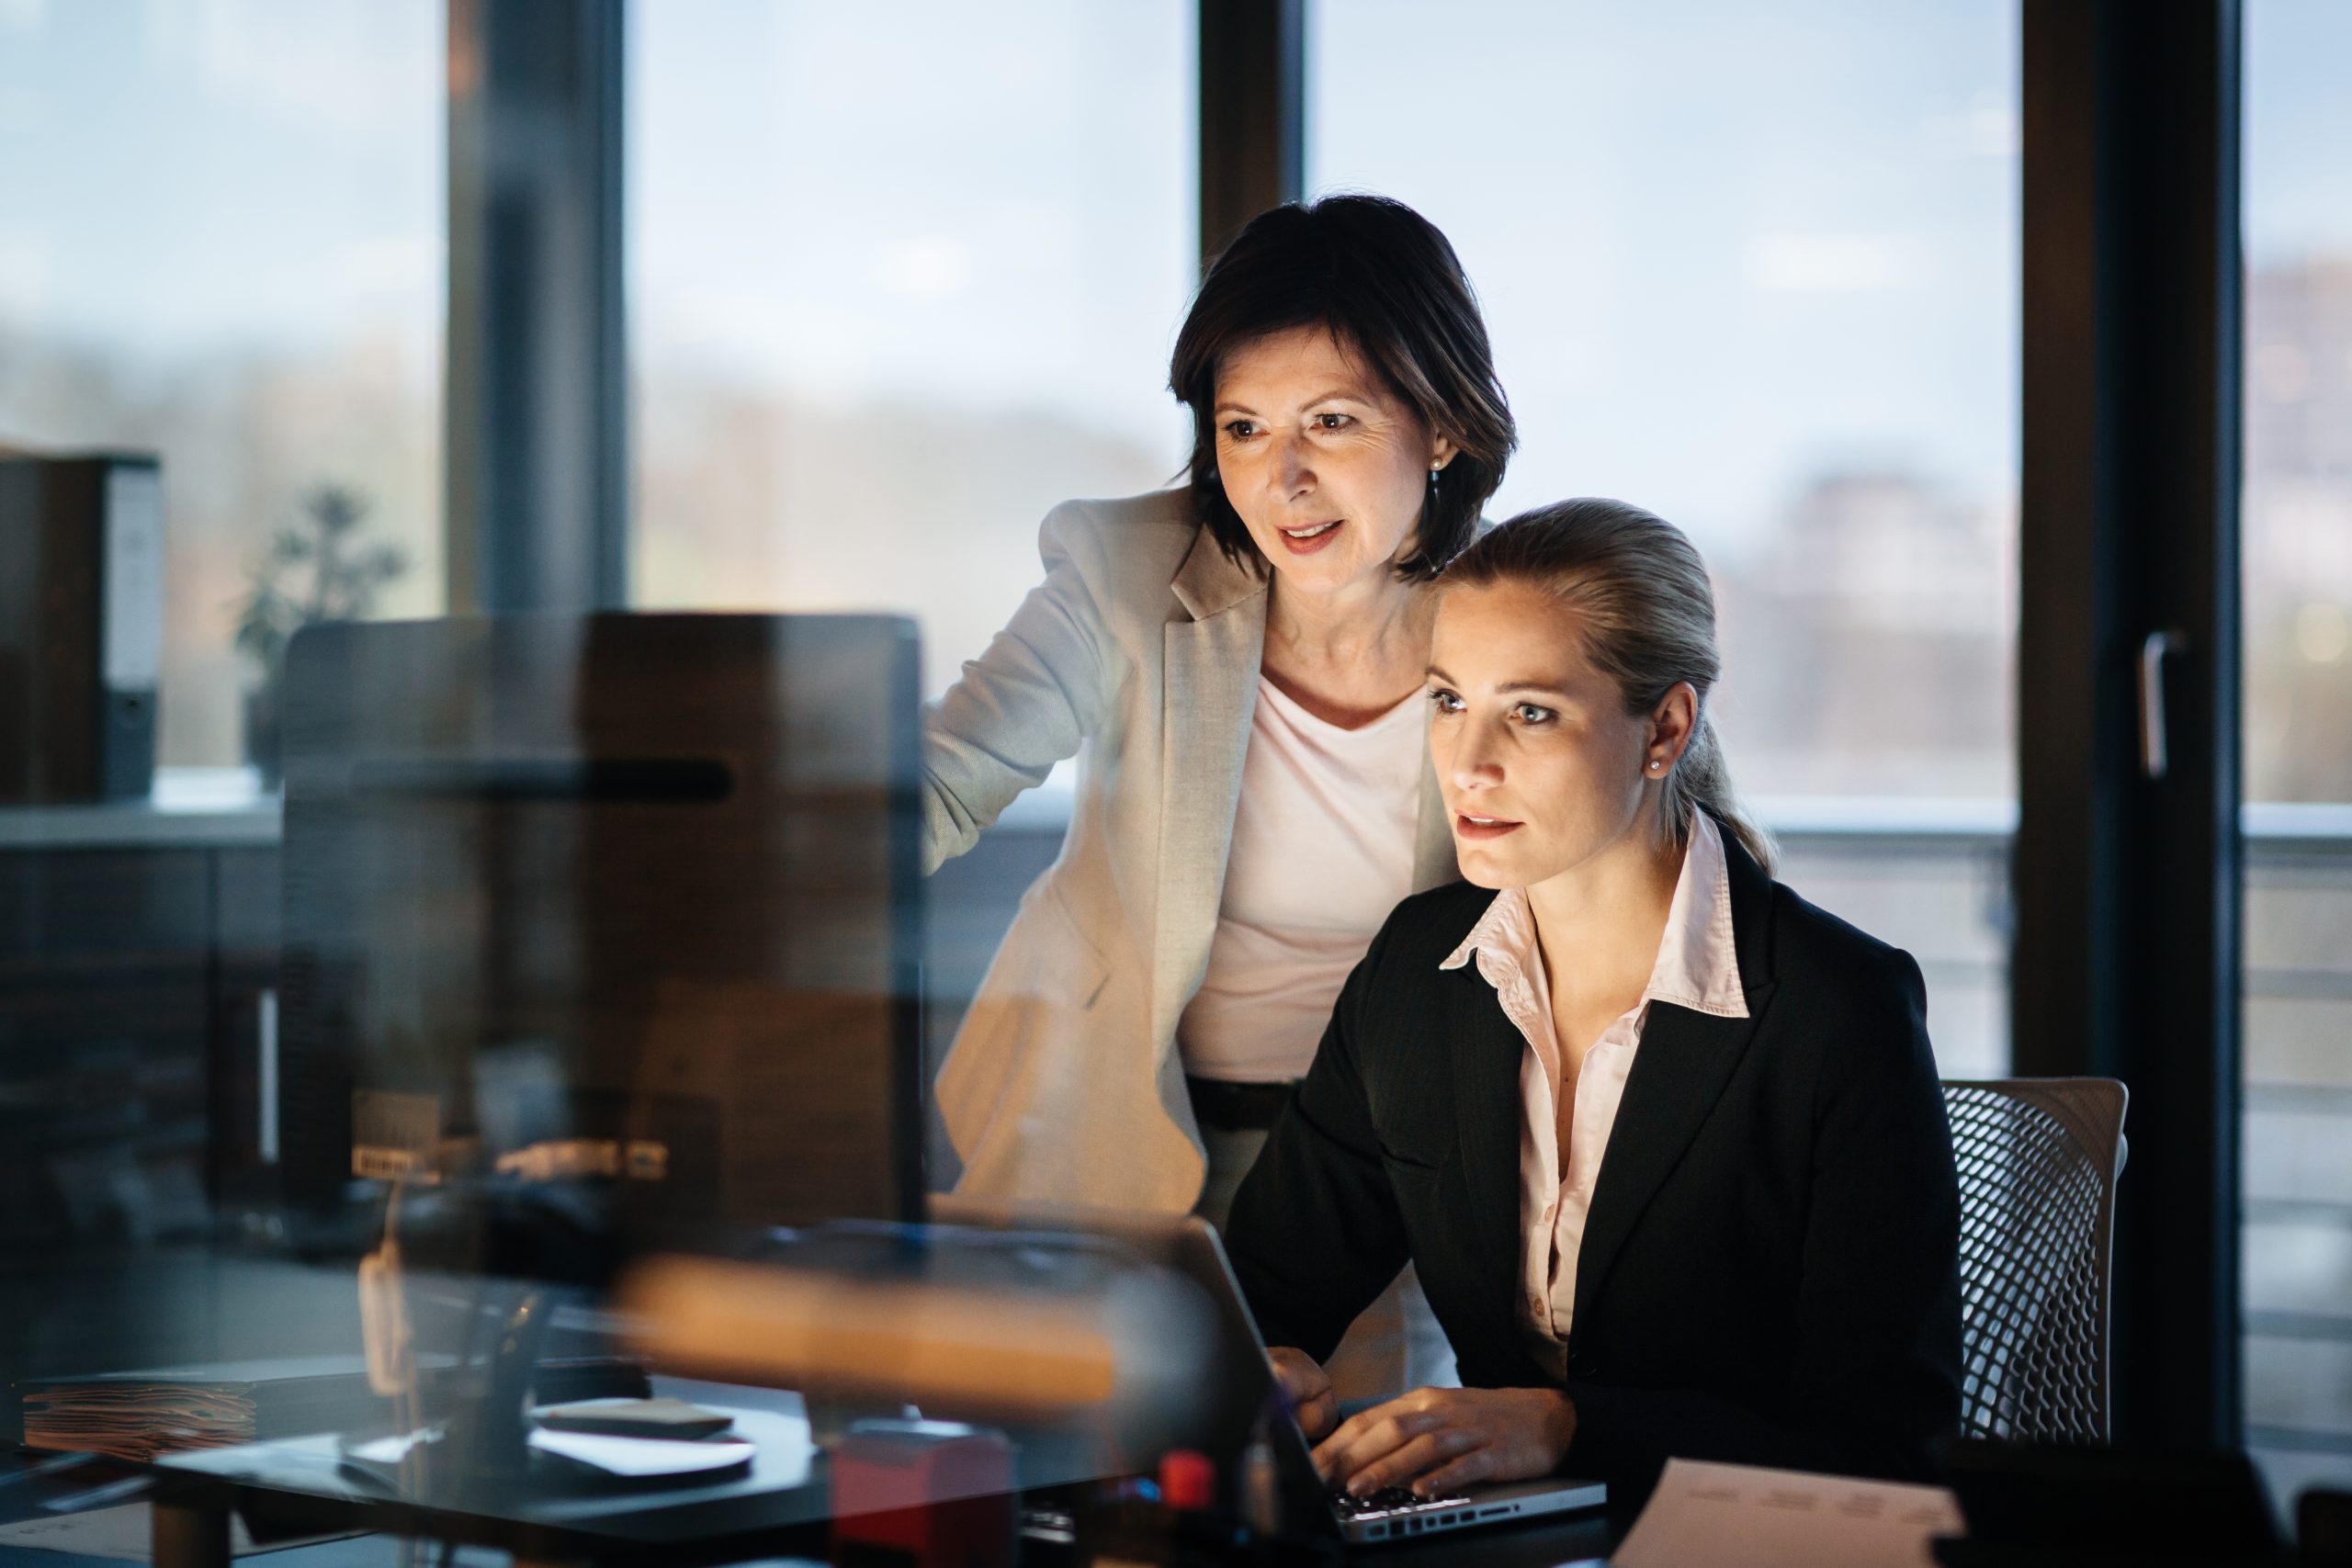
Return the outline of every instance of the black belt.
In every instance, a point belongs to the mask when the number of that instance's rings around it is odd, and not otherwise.
[[[1295,1082],[1243,1082],[1200,1077],[1187,1074],[1186,1080],[1196,1121],[1202,1127],[1224,1131],[1269,1131],[1273,1127],[1295,1088]]]

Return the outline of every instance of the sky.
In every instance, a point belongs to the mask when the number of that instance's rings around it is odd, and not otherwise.
[[[165,358],[255,347],[307,348],[356,330],[438,335],[442,321],[446,155],[442,7],[437,0],[0,0],[0,321],[92,341],[127,355]]]
[[[1464,0],[1438,13],[1408,0],[1325,0],[1314,9],[1309,164],[1316,184],[1382,190],[1413,203],[1448,232],[1481,295],[1524,444],[1496,504],[1498,513],[1570,494],[1615,494],[1661,512],[1710,548],[1753,540],[1807,479],[1837,468],[1887,467],[1995,502],[2015,473],[2017,237],[2016,8],[2006,0],[1945,0],[1891,6],[1867,0],[1681,0],[1670,6]]]
[[[644,353],[766,382],[782,378],[832,402],[914,397],[1001,411],[1025,402],[1162,440],[1178,428],[1164,385],[1166,351],[1196,269],[1192,7],[1173,0],[1018,0],[1009,5],[873,8],[756,0],[660,0],[629,11],[628,259],[635,332]]]
[[[2014,0],[1687,0],[1635,6],[1589,0],[1317,0],[1311,9],[1309,183],[1391,192],[1420,206],[1451,234],[1483,297],[1524,441],[1501,508],[1566,493],[1625,493],[1734,544],[1767,523],[1794,487],[1826,468],[1888,466],[1984,499],[2011,484],[2015,463],[2017,35]],[[805,0],[638,0],[628,14],[628,243],[638,357],[832,402],[1041,409],[1181,456],[1182,426],[1163,387],[1166,350],[1193,276],[1192,7],[1181,0],[844,6]],[[412,343],[421,389],[436,375],[443,254],[442,0],[0,0],[0,321],[153,360],[254,347],[297,351],[359,332]],[[2255,0],[2248,7],[2248,254],[2256,261],[2352,244],[2352,97],[2335,63],[2352,57],[2352,6],[2336,0]]]

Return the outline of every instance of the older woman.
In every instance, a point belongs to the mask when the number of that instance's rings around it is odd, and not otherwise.
[[[1046,578],[928,717],[925,761],[929,865],[965,851],[1014,796],[1076,753],[1079,788],[1062,853],[1027,894],[964,1022],[935,1092],[969,1195],[1221,1214],[1293,1082],[1304,1073],[1344,978],[1397,899],[1457,875],[1446,819],[1429,772],[1420,707],[1432,610],[1430,581],[1472,535],[1516,440],[1469,282],[1443,235],[1400,203],[1346,195],[1271,210],[1251,222],[1209,271],[1175,344],[1170,382],[1195,421],[1188,486],[1126,500],[1068,502],[1046,518],[1040,543]]]

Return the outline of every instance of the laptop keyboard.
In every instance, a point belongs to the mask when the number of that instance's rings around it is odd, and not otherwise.
[[[1331,1506],[1341,1519],[1351,1521],[1375,1519],[1433,1509],[1458,1507],[1471,1501],[1466,1496],[1453,1495],[1421,1497],[1404,1487],[1388,1487],[1361,1497],[1351,1495],[1341,1488],[1332,1488],[1329,1494]]]

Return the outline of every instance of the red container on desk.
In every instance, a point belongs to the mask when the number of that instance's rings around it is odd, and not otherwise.
[[[899,1561],[924,1568],[1010,1568],[1015,1544],[1014,1482],[1011,1445],[1002,1435],[956,1423],[925,1421],[862,1421],[854,1426],[831,1454],[831,1507],[837,1562]]]

